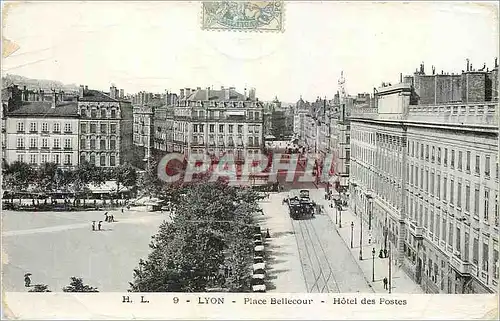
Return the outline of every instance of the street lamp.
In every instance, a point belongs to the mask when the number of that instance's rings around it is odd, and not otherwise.
[[[374,264],[375,254],[375,248],[373,248],[372,251],[372,282],[375,282],[375,273],[374,268],[375,268]]]
[[[352,250],[353,247],[353,230],[354,224],[355,223],[351,222],[351,235],[350,244]]]

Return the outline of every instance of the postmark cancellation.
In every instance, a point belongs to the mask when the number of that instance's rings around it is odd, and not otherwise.
[[[283,32],[284,28],[283,24],[284,20],[283,12],[284,8],[284,4],[282,0],[274,0],[272,1],[206,1],[202,2],[202,29],[206,30],[223,31],[274,32]]]

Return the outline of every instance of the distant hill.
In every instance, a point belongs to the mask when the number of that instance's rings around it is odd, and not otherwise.
[[[70,91],[78,91],[79,86],[72,84],[64,84],[58,81],[41,79],[33,79],[17,75],[10,74],[6,74],[2,79],[2,87],[4,88],[14,84],[19,86],[19,88],[23,88],[24,85],[29,89],[41,89],[45,91],[49,91],[52,89],[60,89],[67,92]]]

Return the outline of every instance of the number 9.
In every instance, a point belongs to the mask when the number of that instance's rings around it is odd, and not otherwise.
[[[178,297],[174,297],[173,300],[174,304],[177,304],[179,302],[179,298]]]

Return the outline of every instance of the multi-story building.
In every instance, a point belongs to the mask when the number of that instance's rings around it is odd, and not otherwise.
[[[122,117],[120,101],[107,95],[102,92],[95,90],[89,90],[87,86],[80,86],[77,111],[80,117],[80,124],[79,151],[80,162],[86,161],[97,166],[104,167],[113,167],[120,164],[121,122]],[[109,94],[116,96],[116,89]]]
[[[458,75],[440,74],[425,75],[423,66],[412,76],[402,77],[400,83],[379,88],[375,94],[377,107],[356,108],[351,118],[351,207],[355,213],[361,216],[383,248],[389,247],[400,265],[425,291],[433,293],[485,293],[497,291],[499,274],[498,257],[499,214],[498,209],[498,91],[498,66],[491,71],[467,70]]]
[[[9,163],[19,161],[37,165],[48,162],[54,162],[64,168],[70,168],[78,165],[78,126],[79,122],[78,103],[74,101],[62,101],[60,95],[54,91],[51,102],[45,101],[28,101],[24,100],[6,114],[6,137],[5,160]]]
[[[295,135],[295,137],[301,144],[305,142],[306,136],[306,115],[309,113],[310,103],[304,101],[301,96],[296,104],[294,112],[293,128]]]
[[[173,109],[173,151],[184,153],[204,153],[219,157],[226,153],[234,154],[236,159],[242,159],[247,155],[257,154],[263,147],[263,105],[256,97],[254,88],[243,94],[236,92],[234,87],[224,88],[214,90],[210,88],[204,89],[198,88],[196,89],[187,88],[180,90],[180,94]]]

